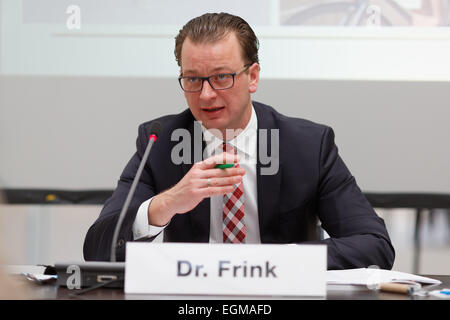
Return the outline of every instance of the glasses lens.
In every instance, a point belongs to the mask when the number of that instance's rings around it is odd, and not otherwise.
[[[218,90],[231,88],[234,82],[233,75],[231,74],[220,74],[214,75],[209,77],[209,81],[213,88]],[[199,77],[184,77],[179,79],[182,87],[184,91],[192,92],[201,91],[202,87],[203,79]]]
[[[201,79],[196,77],[188,77],[184,78],[181,78],[181,84],[184,90],[189,91],[197,91],[201,89],[202,83]]]
[[[220,74],[212,76],[211,75],[210,81],[212,85],[215,89],[226,89],[232,87],[233,83],[233,76],[229,74]]]

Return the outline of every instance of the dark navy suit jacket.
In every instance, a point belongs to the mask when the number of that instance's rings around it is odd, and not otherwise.
[[[274,175],[261,175],[262,165],[258,155],[257,172],[257,189],[260,236],[262,243],[322,243],[327,245],[328,255],[328,269],[346,269],[377,265],[381,268],[392,269],[395,253],[383,220],[377,215],[362,193],[355,180],[338,154],[338,150],[334,142],[334,134],[332,128],[301,119],[286,117],[269,106],[253,101],[258,121],[258,129],[279,129],[279,171]],[[176,184],[188,171],[194,163],[177,165],[171,161],[171,150],[180,141],[171,141],[171,133],[178,128],[186,128],[194,138],[194,118],[189,109],[179,114],[158,118],[164,129],[154,144],[132,201],[120,231],[116,254],[118,261],[125,259],[125,241],[133,241],[132,227],[138,208],[143,202]],[[124,169],[114,193],[106,202],[99,216],[86,235],[84,246],[84,256],[86,260],[109,261],[111,243],[115,225],[148,141],[150,121],[140,125],[137,141],[137,151]],[[164,231],[164,242],[208,242],[210,225],[210,198],[205,198],[189,213],[174,216]],[[317,218],[331,238],[318,241]],[[270,135],[267,140],[271,151]],[[194,149],[193,138],[190,146]],[[144,240],[152,241],[155,237]]]

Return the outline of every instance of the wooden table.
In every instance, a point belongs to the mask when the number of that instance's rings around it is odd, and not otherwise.
[[[291,297],[269,296],[220,296],[212,295],[208,296],[202,295],[149,295],[125,294],[123,289],[100,288],[90,292],[85,293],[79,296],[73,295],[74,290],[70,290],[65,287],[59,287],[55,284],[45,284],[41,285],[32,283],[23,278],[17,280],[19,287],[23,288],[27,299],[60,300],[77,299],[98,300],[281,300],[309,300],[309,297]],[[367,289],[357,290],[339,290],[329,289],[326,296],[313,300],[443,300],[433,297],[417,297],[394,293],[375,291]],[[432,287],[432,291],[445,288],[450,288],[450,275],[423,275],[443,282],[439,286]],[[428,287],[424,286],[425,290]]]

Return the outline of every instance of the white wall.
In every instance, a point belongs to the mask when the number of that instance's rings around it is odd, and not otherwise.
[[[273,105],[283,113],[330,125],[334,128],[341,153],[365,191],[422,192],[450,192],[450,149],[445,147],[450,136],[448,100],[450,102],[450,28],[287,27],[279,25],[279,0],[257,1],[259,10],[255,15],[255,1],[232,1],[222,4],[201,0],[190,2],[123,1],[51,0],[29,1],[1,0],[0,5],[0,150],[5,156],[1,157],[0,176],[6,187],[27,188],[67,188],[72,189],[113,188],[123,167],[133,153],[138,124],[167,113],[178,113],[187,106],[176,80],[178,69],[173,55],[174,37],[183,24],[191,17],[206,11],[227,11],[241,15],[253,25],[260,40],[261,84],[253,98]],[[81,29],[69,30],[66,24],[69,15],[65,12],[70,3],[79,5],[81,12]]]
[[[58,261],[83,261],[82,248],[85,235],[89,227],[95,220],[99,213],[99,206],[48,206],[26,205],[0,205],[0,216],[2,224],[2,257],[7,264],[14,265],[28,265],[45,264],[52,265]]]
[[[0,79],[3,90],[0,99],[5,107],[0,110],[0,149],[2,153],[0,171],[0,177],[6,187],[25,188],[101,189],[113,189],[123,168],[134,152],[138,124],[164,114],[179,113],[187,107],[176,79],[89,77],[6,76]],[[449,117],[450,82],[323,81],[261,79],[260,87],[253,99],[272,105],[286,115],[305,118],[332,126],[341,155],[356,178],[363,191],[394,192],[450,192],[450,150],[447,146],[450,135]]]
[[[114,1],[62,0],[0,0],[0,180],[3,187],[85,189],[114,188],[119,175],[134,150],[138,124],[163,114],[179,112],[185,108],[185,101],[176,81],[178,70],[173,54],[174,35],[189,18],[206,11],[224,10],[241,15],[253,26],[260,40],[261,82],[254,99],[273,105],[283,113],[330,125],[335,129],[336,139],[342,156],[364,191],[397,192],[450,192],[450,151],[448,147],[450,110],[450,32],[448,28],[304,28],[279,26],[278,0],[229,1],[225,4],[202,0],[179,2]],[[7,250],[13,264],[31,264],[82,259],[82,244],[85,233],[100,211],[100,206],[5,206],[0,207],[6,221]],[[71,3],[79,3],[82,10],[81,30],[67,30],[65,8]],[[121,8],[117,16],[109,9],[124,3],[137,6],[140,16],[125,15],[131,7]],[[172,10],[181,4],[181,16]],[[255,15],[255,1],[259,9]]]
[[[279,0],[228,1],[224,4],[205,0],[182,2],[172,0],[162,3],[158,1],[66,0],[1,0],[1,73],[11,75],[48,75],[137,77],[177,77],[178,71],[173,54],[174,38],[181,27],[191,18],[205,12],[226,11],[240,15],[252,25],[260,41],[260,56],[263,78],[276,79],[329,79],[407,81],[415,80],[436,81],[450,81],[450,27],[412,27],[379,28],[359,27],[308,27],[284,26],[279,23]],[[68,29],[66,21],[72,16],[65,11],[71,3],[80,7],[80,29]]]
[[[0,204],[0,228],[1,232],[0,255],[3,264],[14,265],[53,265],[59,262],[75,262],[84,261],[83,254],[83,245],[85,236],[89,228],[97,218],[102,206],[96,205],[10,205]],[[156,238],[157,243],[162,241],[162,234]]]

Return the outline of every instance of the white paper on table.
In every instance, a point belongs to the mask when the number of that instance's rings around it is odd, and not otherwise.
[[[366,286],[374,283],[397,282],[405,282],[412,281],[424,284],[440,284],[442,281],[430,278],[402,272],[381,269],[371,268],[359,268],[357,269],[335,270],[330,270],[326,271],[326,277],[327,285],[362,285]]]

